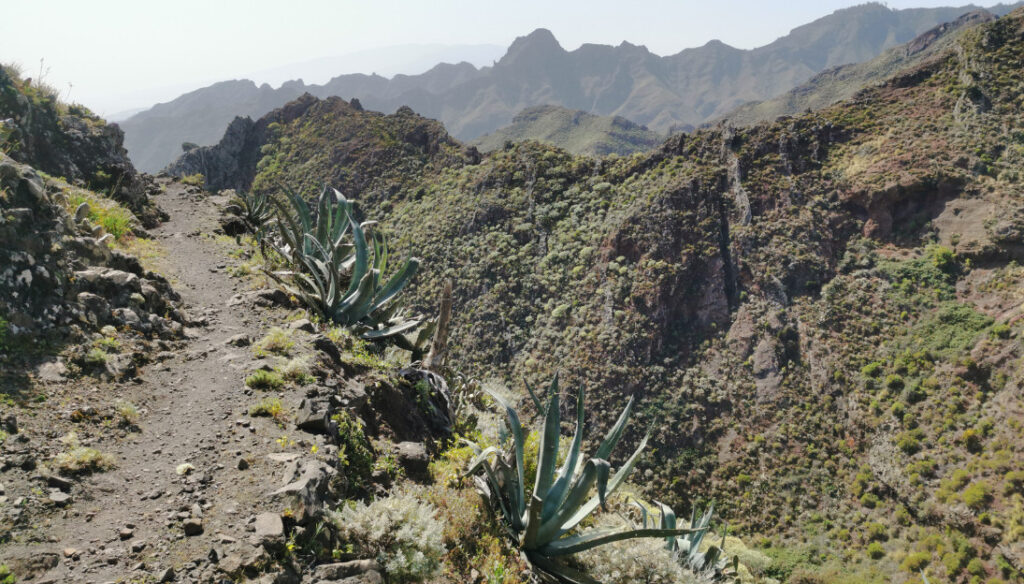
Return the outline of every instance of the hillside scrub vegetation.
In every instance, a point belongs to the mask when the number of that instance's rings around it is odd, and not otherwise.
[[[590,158],[534,142],[513,143],[481,158],[449,137],[440,125],[404,109],[390,116],[367,112],[334,98],[310,104],[297,120],[273,125],[251,179],[253,193],[277,194],[276,184],[334,184],[385,227],[396,249],[415,249],[425,270],[406,288],[411,307],[429,314],[446,279],[456,282],[450,357],[464,375],[499,384],[538,383],[560,370],[567,385],[590,387],[596,430],[606,430],[617,404],[630,395],[637,400],[638,429],[653,424],[650,457],[637,464],[646,490],[674,508],[704,507],[713,497],[734,531],[763,544],[765,578],[826,578],[841,571],[868,582],[915,579],[921,566],[937,577],[959,578],[965,568],[947,568],[940,560],[954,544],[968,549],[977,572],[1008,581],[1019,575],[1020,494],[1002,486],[1008,473],[1020,472],[1022,427],[1017,415],[1020,382],[1019,302],[1021,225],[1020,169],[1024,161],[1020,113],[1020,11],[966,28],[943,50],[838,104],[811,113],[739,130],[721,126],[670,138],[654,153]],[[867,527],[884,526],[884,539]]]

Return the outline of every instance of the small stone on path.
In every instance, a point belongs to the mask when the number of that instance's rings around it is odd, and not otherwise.
[[[186,536],[196,536],[203,533],[203,525],[201,520],[196,518],[188,518],[183,521],[183,528]]]

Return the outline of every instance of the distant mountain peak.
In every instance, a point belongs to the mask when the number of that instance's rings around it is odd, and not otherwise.
[[[708,49],[723,50],[738,50],[730,45],[725,43],[719,39],[712,39],[705,43],[702,48]]]
[[[539,28],[525,36],[517,37],[510,46],[503,60],[510,57],[514,58],[520,55],[533,54],[548,54],[565,52],[563,48],[550,30],[543,28]]]

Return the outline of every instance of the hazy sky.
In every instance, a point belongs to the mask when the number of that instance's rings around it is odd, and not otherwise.
[[[854,0],[531,0],[492,2],[485,0],[292,0],[287,2],[258,0],[5,0],[0,23],[0,62],[22,64],[26,76],[38,76],[43,58],[44,81],[62,90],[62,94],[106,114],[166,101],[186,91],[220,80],[250,77],[256,72],[307,60],[350,53],[370,48],[414,44],[507,44],[538,27],[549,28],[569,51],[585,42],[617,44],[626,39],[665,56],[716,38],[736,47],[750,48],[769,43],[800,25],[838,9],[862,3]],[[887,3],[892,8],[967,4],[940,0],[894,0]]]

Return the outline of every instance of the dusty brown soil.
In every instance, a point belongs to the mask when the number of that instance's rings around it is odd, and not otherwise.
[[[207,325],[188,330],[188,340],[171,356],[140,369],[137,379],[108,384],[91,378],[41,382],[41,391],[50,397],[43,404],[19,416],[22,440],[29,445],[41,445],[37,469],[0,474],[6,489],[6,507],[20,502],[27,510],[8,542],[0,543],[0,561],[22,569],[18,582],[156,582],[172,567],[177,582],[220,581],[222,577],[209,557],[252,556],[251,524],[256,512],[273,510],[266,495],[281,485],[287,464],[267,454],[291,452],[294,456],[311,456],[311,446],[323,439],[277,425],[271,418],[249,418],[246,410],[266,394],[246,388],[244,376],[261,365],[249,347],[234,347],[225,341],[241,333],[258,340],[272,321],[280,322],[285,315],[237,302],[237,295],[249,291],[250,285],[226,273],[234,261],[227,256],[225,244],[212,237],[224,199],[192,192],[180,183],[165,181],[167,191],[155,199],[171,219],[151,232],[167,251],[163,264],[192,319],[205,320]],[[79,478],[66,488],[73,500],[62,507],[51,502],[46,453],[58,446],[57,437],[74,430],[86,445],[115,456],[116,468]],[[89,407],[108,412],[116,400],[127,400],[139,407],[141,415],[135,430],[120,429],[111,422],[72,421],[69,412]],[[295,407],[303,391],[297,387],[280,395],[287,406]],[[202,534],[186,536],[183,520],[201,519]],[[177,471],[183,463],[195,468],[183,476]]]

